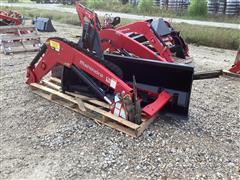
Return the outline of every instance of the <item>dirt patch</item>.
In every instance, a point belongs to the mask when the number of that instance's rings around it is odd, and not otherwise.
[[[48,101],[32,93],[29,87],[24,83],[25,79],[26,68],[36,53],[27,53],[8,56],[1,54],[0,94],[1,100],[0,108],[1,112],[0,135],[0,175],[1,179],[133,179],[137,178],[144,179],[175,178],[180,179],[224,179],[228,178],[235,179],[240,178],[239,166],[240,128],[239,114],[240,102],[240,82],[237,78],[222,77],[217,79],[196,81],[193,84],[189,119],[161,117],[147,129],[141,137],[133,139],[105,126],[99,126],[92,121],[80,115]],[[190,44],[190,51],[194,58],[194,64],[197,71],[219,69],[227,69],[233,63],[236,52],[228,50],[194,46]],[[58,33],[41,33],[42,40],[52,36],[58,36],[77,41],[74,36],[80,34],[80,27],[54,23]]]

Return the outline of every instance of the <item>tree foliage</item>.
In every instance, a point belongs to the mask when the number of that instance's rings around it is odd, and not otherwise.
[[[206,16],[207,14],[207,1],[205,0],[191,0],[191,3],[189,7],[188,8],[188,14],[191,16]]]
[[[138,5],[138,9],[142,12],[144,12],[151,11],[151,10],[153,7],[153,0],[140,0],[139,4]]]

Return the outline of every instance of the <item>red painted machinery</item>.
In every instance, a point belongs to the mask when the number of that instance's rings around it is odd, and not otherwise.
[[[167,22],[160,18],[158,19],[151,19],[146,21],[142,21],[133,23],[119,27],[115,26],[120,23],[120,18],[116,16],[113,20],[108,16],[105,17],[103,27],[100,23],[96,13],[88,9],[77,2],[76,5],[76,10],[79,16],[82,26],[84,27],[86,20],[92,22],[95,29],[99,32],[102,44],[103,51],[107,51],[111,54],[116,54],[128,56],[133,56],[166,62],[175,62],[173,56],[180,58],[185,59],[189,57],[189,52],[188,47],[180,35],[180,32],[175,31],[171,25]]]
[[[17,12],[13,11],[0,11],[0,26],[18,25],[22,24],[23,17],[22,16],[22,15]]]
[[[229,70],[229,71],[233,73],[240,74],[240,49],[237,53],[237,54],[234,64]]]
[[[99,25],[89,22],[84,24],[82,39],[77,43],[71,42],[61,38],[49,38],[36,56],[27,68],[27,84],[36,83],[40,82],[43,77],[49,72],[53,70],[57,65],[61,65],[62,69],[60,71],[62,91],[64,92],[69,91],[73,92],[88,93],[106,102],[110,105],[112,114],[117,116],[139,124],[142,118],[148,119],[156,115],[160,110],[170,113],[174,113],[187,116],[188,112],[193,76],[193,67],[191,66],[143,59],[134,57],[105,54],[101,53],[101,43],[98,32],[95,28]]]
[[[1,11],[0,9],[0,42],[1,50],[2,48],[4,54],[8,55],[9,54],[23,52],[37,51],[39,50],[39,46],[41,46],[40,38],[35,27],[31,26],[25,26],[23,22],[23,16],[20,14],[14,11]]]

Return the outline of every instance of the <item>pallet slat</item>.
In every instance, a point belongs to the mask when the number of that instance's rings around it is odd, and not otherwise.
[[[66,94],[69,94],[74,96],[78,98],[80,98],[84,100],[87,100],[89,102],[93,103],[93,104],[101,106],[107,109],[109,109],[109,105],[108,104],[98,100],[88,97],[84,96],[74,93],[70,92],[66,92]]]
[[[57,78],[53,77],[51,77],[49,81],[54,83],[61,84],[61,80]]]
[[[0,36],[0,39],[3,41],[10,41],[23,40],[21,41],[28,39],[37,39],[41,38],[36,34],[34,33],[31,33],[27,34],[22,34],[21,36],[13,34],[5,34]]]
[[[11,33],[19,31],[17,30],[22,30],[27,29],[31,31],[35,31],[37,29],[33,26],[26,26],[21,25],[17,26],[0,26],[0,34],[7,33]]]
[[[21,46],[17,47],[14,47],[10,49],[7,49],[7,48],[3,50],[5,54],[9,54],[15,52],[13,53],[27,52],[32,52],[37,51],[40,49],[35,47],[31,48],[27,48],[27,49]]]

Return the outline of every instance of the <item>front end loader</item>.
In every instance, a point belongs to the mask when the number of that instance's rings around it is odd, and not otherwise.
[[[136,22],[125,25],[119,27],[115,27],[121,22],[119,17],[112,18],[108,16],[105,17],[103,27],[101,24],[96,13],[88,9],[82,5],[78,2],[76,2],[76,9],[81,23],[84,28],[86,20],[92,23],[95,30],[99,32],[103,50],[111,54],[117,54],[127,56],[138,57],[147,59],[158,60],[164,62],[175,62],[176,58],[185,60],[189,59],[189,54],[188,45],[184,41],[179,32],[175,30],[169,23],[160,18],[156,19],[152,19],[145,21]]]
[[[83,31],[82,39],[77,43],[72,42],[58,37],[49,38],[42,47],[40,51],[27,68],[27,79],[26,83],[30,85],[40,82],[46,74],[53,70],[55,66],[61,66],[58,76],[61,78],[61,89],[63,93],[72,92],[84,93],[97,98],[109,104],[111,113],[116,116],[138,124],[142,123],[142,119],[148,120],[157,115],[160,111],[163,112],[187,116],[188,112],[193,78],[193,67],[188,65],[183,65],[140,58],[139,57],[121,56],[117,54],[102,54],[101,42],[99,35],[93,24],[90,22],[85,24]]]

